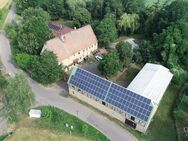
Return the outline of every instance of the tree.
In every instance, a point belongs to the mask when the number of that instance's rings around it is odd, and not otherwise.
[[[97,38],[98,36],[99,42],[102,46],[103,45],[107,46],[110,42],[114,41],[117,37],[117,33],[116,24],[115,26],[116,19],[114,14],[106,14],[104,18],[96,28]]]
[[[104,11],[103,9],[104,13],[104,15],[105,15],[109,13],[113,13],[116,17],[120,17],[122,14],[124,9],[122,3],[122,1],[120,0],[104,0],[103,7]]]
[[[42,4],[42,8],[49,13],[52,19],[55,20],[59,19],[65,16],[66,12],[65,9],[65,5],[64,0],[47,0]]]
[[[100,62],[98,66],[98,68],[102,73],[103,74],[109,77],[115,75],[120,68],[121,68],[121,64],[116,50],[112,50],[109,52],[110,53],[105,56],[104,57]]]
[[[90,12],[93,18],[96,19],[102,19],[104,16],[103,8],[104,2],[104,0],[92,0],[87,3],[87,8]]]
[[[73,21],[73,22],[76,27],[80,27],[84,25],[89,24],[91,21],[91,14],[87,9],[83,8],[79,8],[74,12]]]
[[[77,0],[79,1],[75,0],[77,1],[73,0],[66,0],[64,1],[65,3],[66,10],[65,8],[66,12],[65,13],[65,18],[70,19],[72,19],[74,17],[74,13],[77,12],[79,12],[78,8],[86,8],[86,1],[88,0]]]
[[[35,7],[39,6],[40,2],[41,1],[43,0],[16,0],[16,11],[19,15],[20,14],[26,9],[30,7]]]
[[[153,41],[154,39],[154,42],[155,50],[154,50],[157,55],[158,53],[158,57],[157,59],[164,64],[166,65],[164,66],[177,66],[179,55],[181,56],[184,51],[184,47],[182,43],[183,39],[181,29],[179,26],[180,25],[174,25],[169,27],[165,30],[163,30],[163,32],[159,34],[154,34]]]
[[[140,53],[142,57],[142,61],[144,61],[141,63],[153,62],[153,59],[156,59],[155,55],[152,54],[154,54],[153,51],[154,53],[153,49],[154,51],[153,47],[149,41],[142,41],[140,46],[138,50]]]
[[[16,57],[15,55],[14,59],[16,62],[16,63],[20,68],[25,69],[29,69],[30,65],[31,67],[32,61],[34,58],[35,57],[30,55],[23,53],[19,54],[16,54]]]
[[[62,69],[62,65],[59,65],[57,61],[56,55],[52,52],[44,51],[40,57],[36,58],[32,61],[31,68],[30,72],[29,72],[31,77],[37,81],[43,84],[48,84],[53,83],[61,79],[65,74],[63,70]]]
[[[27,20],[34,17],[40,18],[44,19],[47,23],[50,21],[50,15],[45,11],[41,8],[33,8],[31,7],[23,11],[22,16],[24,20]]]
[[[139,14],[141,10],[142,11],[145,7],[145,0],[122,0],[122,3],[124,7],[125,11],[125,12],[130,13],[135,13]]]
[[[139,27],[139,16],[136,14],[130,14],[124,13],[120,18],[120,20],[118,22],[119,31],[123,31],[122,30],[126,33],[132,33],[138,29]]]
[[[28,84],[27,80],[26,80],[24,75],[22,74],[16,74],[15,77],[9,79],[8,81],[8,85],[5,90],[4,92],[5,92],[4,102],[6,113],[5,115],[7,116],[8,120],[12,121],[16,121],[17,120],[17,116],[24,114],[26,114],[31,105],[34,103],[34,94]]]
[[[171,71],[174,75],[173,78],[173,82],[178,85],[182,85],[187,81],[188,77],[188,72],[187,72],[179,66],[177,66],[173,68],[172,67]]]
[[[19,26],[17,38],[18,46],[18,48],[22,53],[26,53],[34,55],[40,54],[42,48],[45,42],[51,38],[52,37],[52,33],[48,26],[47,22],[43,19],[39,17],[33,17],[26,20]]]
[[[116,46],[117,51],[119,56],[119,58],[121,62],[123,67],[128,67],[132,60],[133,55],[132,46],[128,43],[126,43],[122,41],[123,42],[118,43]]]

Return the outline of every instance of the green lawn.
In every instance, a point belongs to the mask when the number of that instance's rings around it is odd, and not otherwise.
[[[4,27],[4,23],[8,14],[11,4],[12,4],[12,0],[10,0],[6,6],[4,8],[0,9],[2,12],[2,16],[0,20],[0,30]]]

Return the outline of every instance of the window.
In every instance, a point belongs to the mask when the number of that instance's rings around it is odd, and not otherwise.
[[[134,121],[135,119],[135,117],[131,116],[131,120]]]
[[[72,93],[73,94],[75,94],[73,90]]]
[[[103,105],[107,105],[106,104],[103,100],[102,103]]]

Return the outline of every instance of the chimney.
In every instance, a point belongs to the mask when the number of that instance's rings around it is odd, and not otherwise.
[[[65,42],[65,36],[63,34],[61,37],[62,42]]]

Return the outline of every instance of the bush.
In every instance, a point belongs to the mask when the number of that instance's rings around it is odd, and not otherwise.
[[[16,56],[12,58],[16,61],[16,62],[19,67],[23,69],[28,69],[31,65],[32,61],[34,58],[34,56],[26,54],[27,53],[19,53],[21,54],[16,54]]]
[[[40,110],[42,110],[42,113],[41,118],[45,120],[51,120],[52,118],[53,112],[52,114],[52,109],[47,107],[44,107]]]
[[[1,9],[0,11],[0,20],[1,20],[3,15],[3,11]]]

